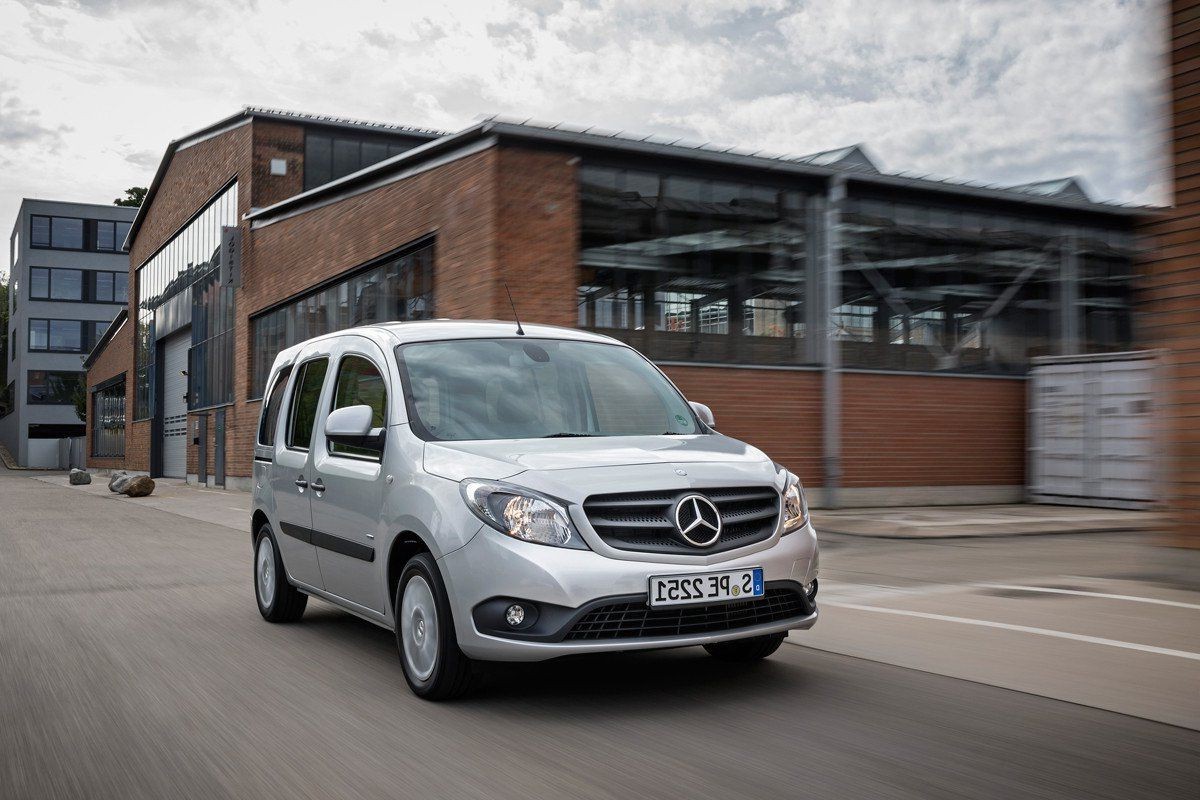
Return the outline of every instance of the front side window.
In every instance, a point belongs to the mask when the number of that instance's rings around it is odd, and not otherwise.
[[[273,446],[282,399],[292,368],[290,365],[280,371],[264,408],[258,436],[259,443],[266,446]]]
[[[347,356],[342,360],[338,373],[332,410],[357,405],[367,405],[373,410],[372,427],[376,428],[386,426],[386,404],[387,398],[386,383],[378,368],[368,359],[358,356]],[[378,457],[378,453],[372,450],[334,443],[329,443],[330,453],[363,457]]]
[[[429,440],[477,440],[638,435],[685,435],[703,432],[688,403],[662,374],[633,349],[603,343],[512,338],[463,340],[401,345],[397,349],[410,417],[417,434]]]
[[[291,419],[288,430],[287,447],[307,450],[310,446],[320,394],[328,367],[328,359],[324,358],[310,361],[303,365],[293,395]]]

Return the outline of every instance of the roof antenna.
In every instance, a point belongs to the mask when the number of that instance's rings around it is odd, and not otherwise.
[[[524,336],[525,334],[520,322],[515,305],[513,301],[512,296],[506,281],[502,281],[512,309],[517,328],[517,335]]]

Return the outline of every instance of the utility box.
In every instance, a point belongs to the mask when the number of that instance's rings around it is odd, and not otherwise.
[[[1158,500],[1158,448],[1154,423],[1154,400],[1157,353],[1145,351],[1084,356],[1045,357],[1033,359],[1029,379],[1028,500],[1034,502],[1118,508],[1147,508]]]

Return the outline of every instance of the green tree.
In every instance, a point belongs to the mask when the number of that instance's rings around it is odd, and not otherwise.
[[[86,383],[86,373],[80,375],[79,379],[75,383],[71,398],[75,408],[76,413],[81,422],[86,423],[87,419],[88,401],[88,395]]]
[[[135,186],[124,190],[125,197],[113,199],[113,204],[118,206],[133,207],[140,207],[142,204],[148,191],[146,187],[141,187]]]

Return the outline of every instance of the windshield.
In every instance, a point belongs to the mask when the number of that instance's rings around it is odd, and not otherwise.
[[[402,345],[396,348],[411,422],[416,433],[426,439],[452,441],[585,436],[676,435],[701,433],[699,424],[689,405],[663,375],[635,351],[621,346],[578,341],[504,338],[455,340]]]

